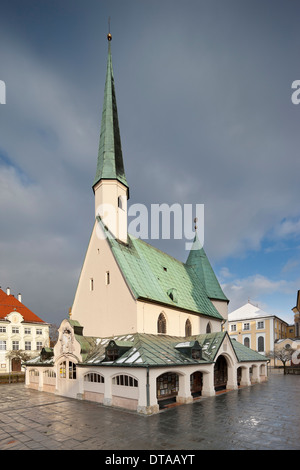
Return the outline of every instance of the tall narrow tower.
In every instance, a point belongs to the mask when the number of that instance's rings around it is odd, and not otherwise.
[[[119,125],[113,72],[111,52],[111,42],[112,36],[108,33],[108,54],[106,78],[102,116],[100,138],[96,174],[93,186],[95,197],[95,216],[99,215],[114,237],[127,244],[127,201],[129,198],[129,189],[126,178],[124,168]]]

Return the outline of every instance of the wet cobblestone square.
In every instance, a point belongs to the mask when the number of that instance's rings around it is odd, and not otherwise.
[[[107,407],[92,402],[80,401],[33,390],[26,389],[23,384],[9,384],[0,386],[0,450],[29,450],[175,450],[300,450],[300,376],[270,374],[268,382],[224,393],[215,397],[202,398],[189,405],[177,406],[153,416],[141,416],[135,413]]]

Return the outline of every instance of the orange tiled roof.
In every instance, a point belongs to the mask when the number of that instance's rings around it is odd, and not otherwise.
[[[0,288],[0,320],[5,318],[10,312],[16,311],[23,316],[25,322],[33,322],[46,323],[42,320],[16,298],[12,295],[8,295]]]

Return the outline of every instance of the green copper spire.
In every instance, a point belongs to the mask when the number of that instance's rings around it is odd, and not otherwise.
[[[109,42],[108,49],[108,54],[106,78],[104,97],[102,116],[100,138],[96,174],[93,187],[102,179],[118,180],[128,188],[124,169],[120,135],[115,90],[110,43],[111,39],[110,33],[107,37]]]
[[[208,296],[211,299],[229,301],[223,292],[215,274],[207,257],[202,245],[199,240],[196,232],[192,247],[185,265],[192,267],[205,288]]]

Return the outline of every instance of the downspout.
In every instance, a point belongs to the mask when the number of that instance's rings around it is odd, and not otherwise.
[[[146,389],[146,395],[147,409],[150,405],[150,392],[149,375],[149,366],[147,366],[147,372]]]

